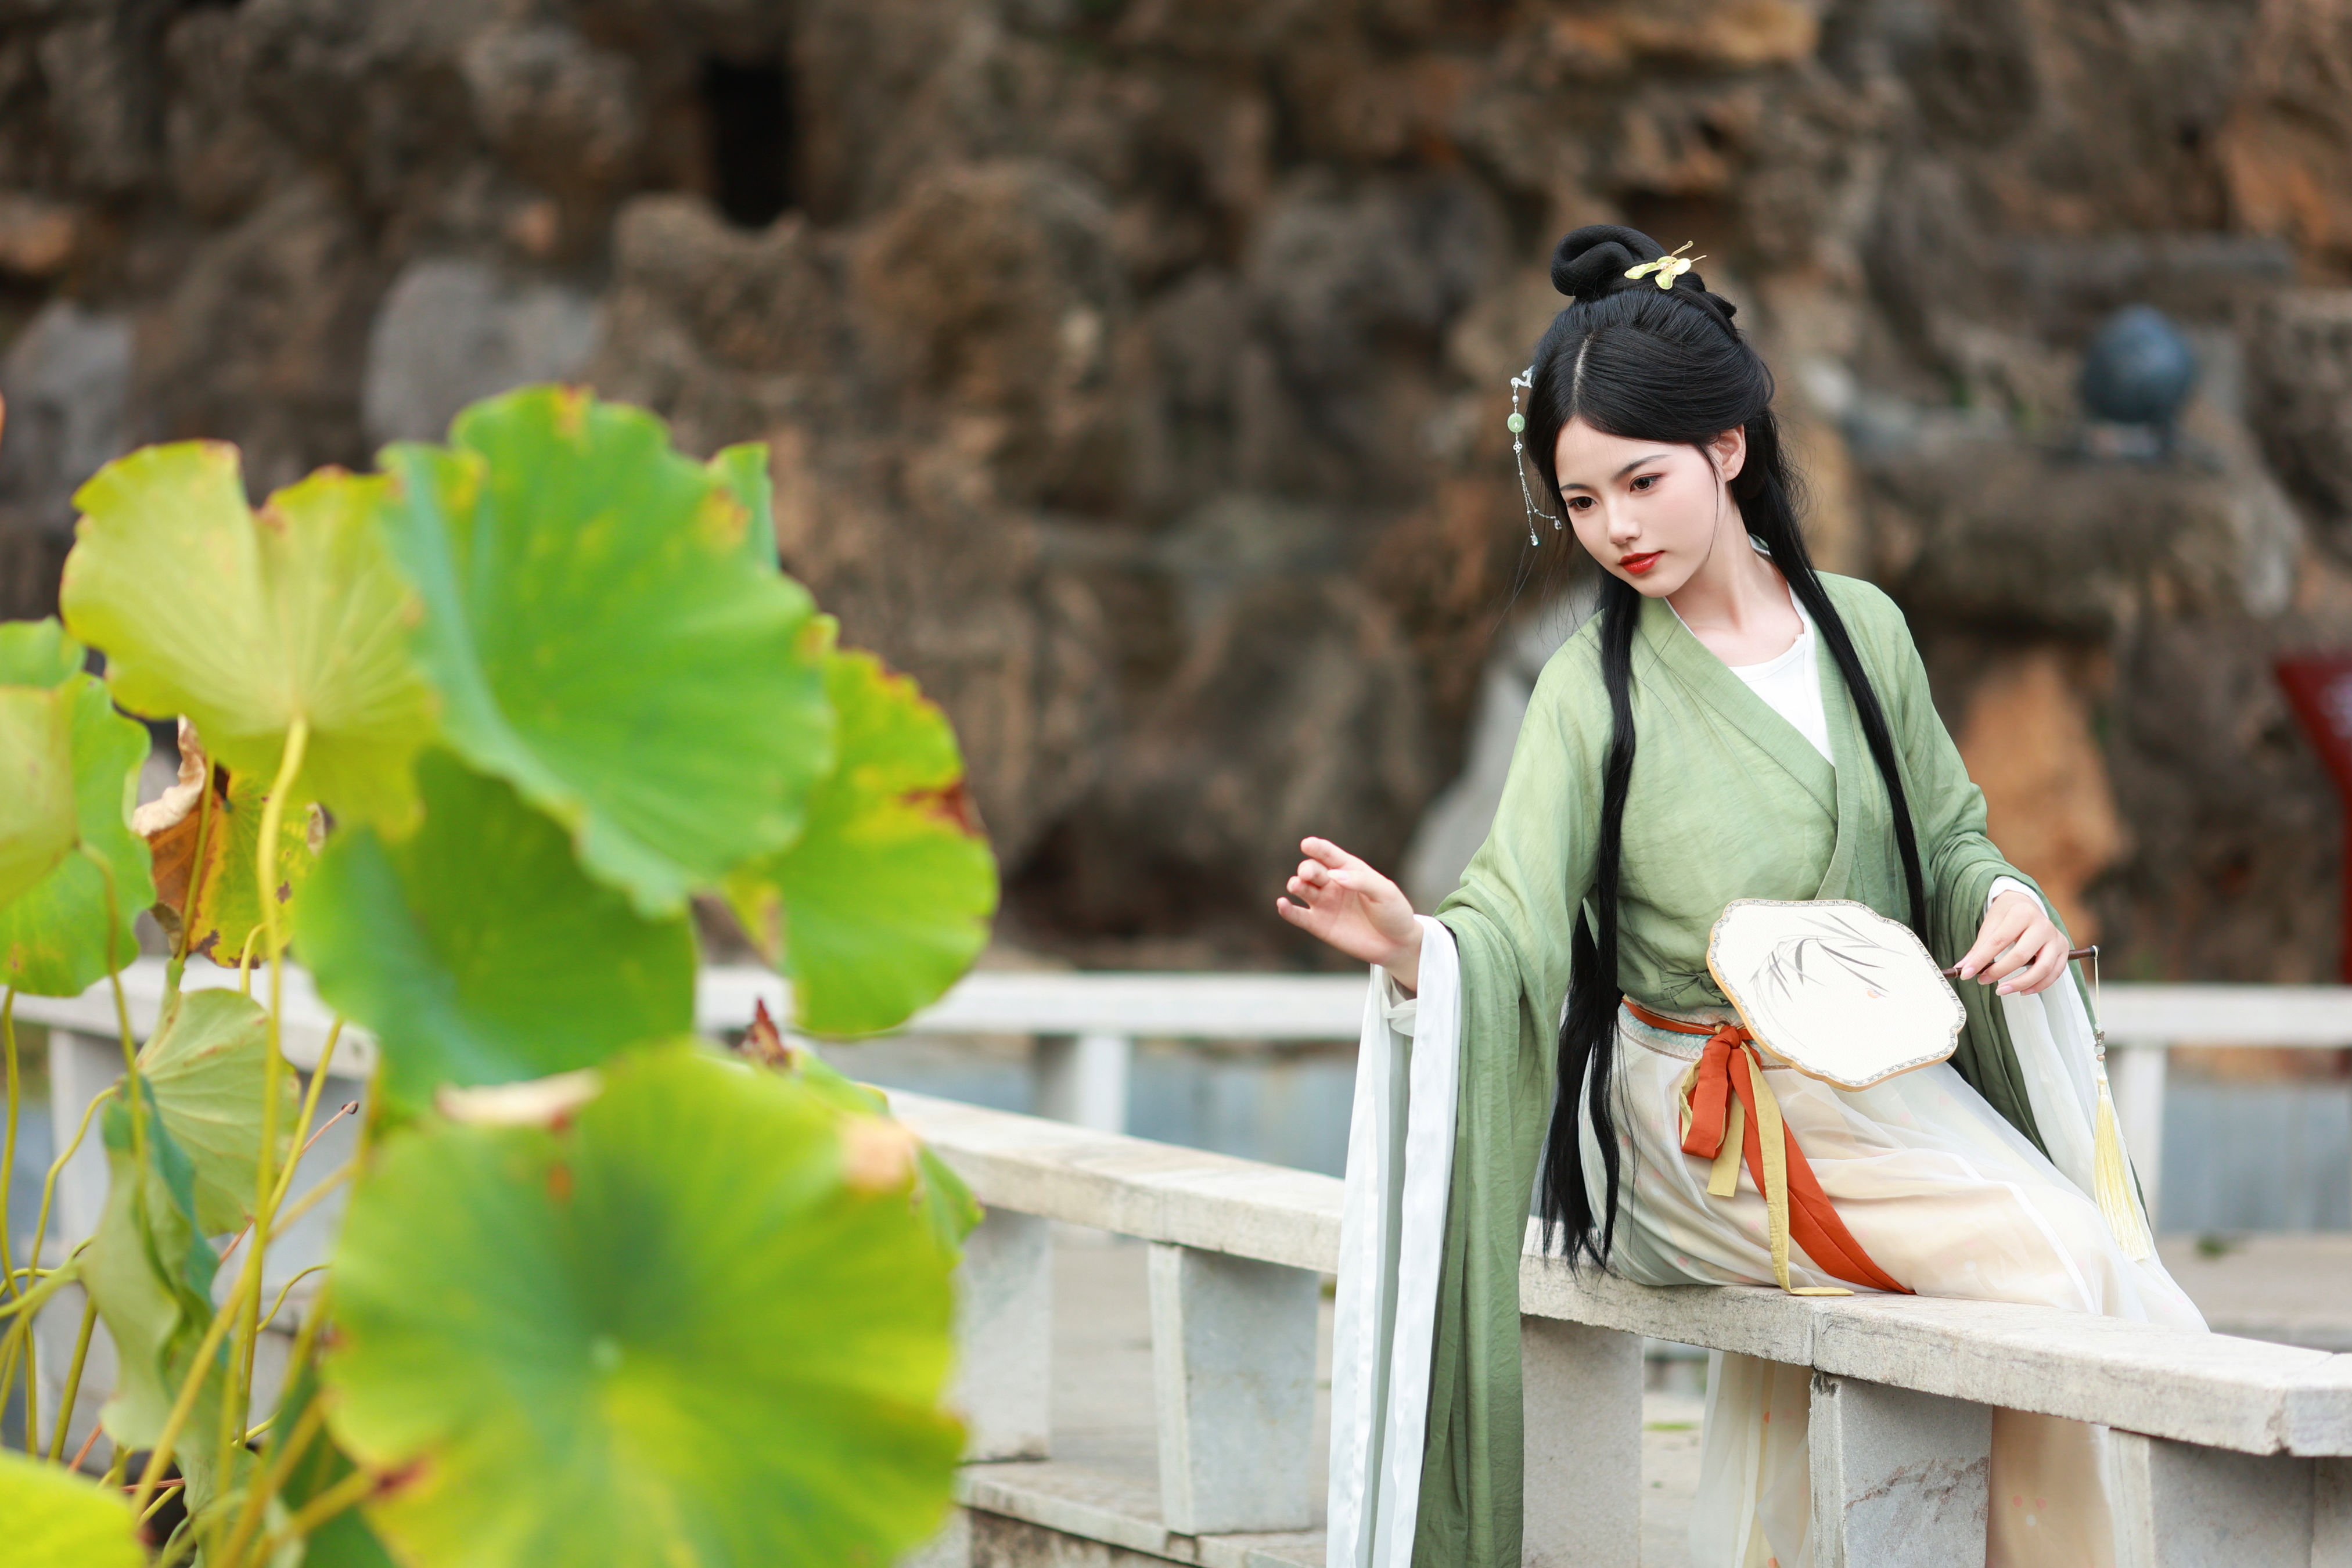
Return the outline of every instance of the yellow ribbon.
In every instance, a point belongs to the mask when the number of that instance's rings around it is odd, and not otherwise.
[[[1775,1280],[1787,1294],[1812,1296],[1846,1296],[1853,1292],[1840,1287],[1793,1287],[1790,1268],[1790,1204],[1787,1183],[1785,1124],[1777,1100],[1764,1075],[1764,1064],[1753,1042],[1742,1042],[1738,1048],[1746,1053],[1751,1065],[1750,1080],[1755,1090],[1770,1254]],[[1707,1191],[1714,1197],[1733,1196],[1744,1155],[1745,1116],[1735,1114],[1726,1117],[1724,1135],[1710,1171]],[[1695,1061],[1678,1085],[1682,1134],[1687,1138],[1693,1117],[1691,1102],[1700,1068]]]

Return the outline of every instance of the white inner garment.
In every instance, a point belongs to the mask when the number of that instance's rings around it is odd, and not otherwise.
[[[1832,754],[1816,651],[1818,641],[1813,619],[1798,606],[1804,627],[1793,644],[1780,655],[1759,664],[1727,667],[1804,737],[1825,760],[1836,761]]]

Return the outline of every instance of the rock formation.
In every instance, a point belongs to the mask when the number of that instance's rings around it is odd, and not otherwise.
[[[1780,371],[1825,563],[1875,578],[1903,603],[2003,837],[2134,973],[2242,979],[2324,978],[2336,951],[2339,810],[2267,672],[2279,650],[2352,640],[2352,18],[2338,0],[1536,0],[1447,5],[1412,0],[26,0],[0,16],[0,613],[47,608],[79,479],[127,444],[203,434],[239,442],[257,489],[436,428],[467,398],[519,379],[572,376],[662,410],[689,449],[769,440],[783,554],[861,641],[916,673],[954,716],[1008,874],[1007,936],[1100,963],[1315,962],[1266,910],[1301,830],[1321,831],[1396,867],[1435,798],[1496,744],[1471,733],[1568,582],[1557,538],[1528,551],[1502,429],[1506,381],[1558,302],[1542,278],[1550,241],[1576,222],[1622,219],[1696,247]],[[2082,422],[2074,390],[2083,343],[2116,308],[2160,307],[2198,348],[2202,388],[2168,453]],[[1478,787],[1465,777],[1414,866],[1431,872]]]

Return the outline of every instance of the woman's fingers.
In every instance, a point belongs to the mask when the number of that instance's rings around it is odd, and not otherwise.
[[[2009,952],[2039,917],[2039,910],[2021,898],[2005,894],[1994,900],[1975,942],[1958,966],[1958,978],[1979,978],[1991,983],[2023,963],[2032,954],[2031,947],[2020,954]]]
[[[1318,837],[1309,837],[1301,840],[1301,849],[1311,860],[1335,869],[1344,867],[1356,858],[1330,841]]]
[[[2045,990],[2063,974],[2068,952],[2065,938],[2053,926],[2043,940],[2030,963],[2022,970],[2011,974],[1997,988],[2001,994],[2033,994]]]

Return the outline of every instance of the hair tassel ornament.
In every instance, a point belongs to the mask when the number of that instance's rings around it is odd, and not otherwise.
[[[1526,477],[1523,434],[1526,421],[1518,405],[1522,389],[1532,395],[1532,364],[1526,371],[1511,378],[1512,411],[1505,423],[1513,438],[1514,465],[1520,482],[1529,531],[1529,545],[1539,548],[1540,541],[1534,521],[1539,517],[1550,521],[1556,531],[1562,527],[1562,519],[1542,510],[1535,503]]]
[[[1698,261],[1708,258],[1704,255],[1693,258],[1685,258],[1682,253],[1691,248],[1695,241],[1686,241],[1673,253],[1626,269],[1623,275],[1628,279],[1636,279],[1652,275],[1656,285],[1662,290],[1670,289],[1681,275],[1691,270]]]

